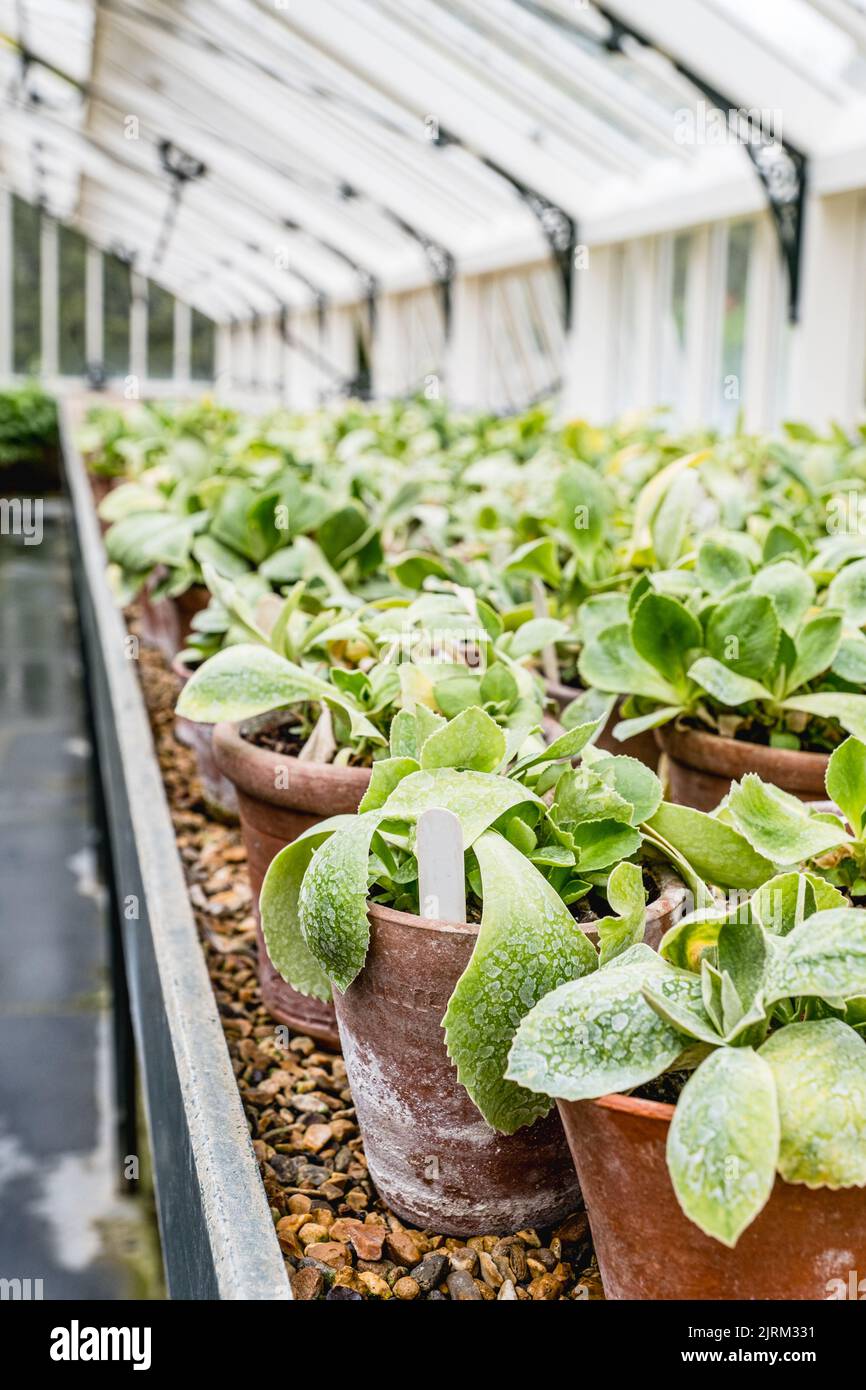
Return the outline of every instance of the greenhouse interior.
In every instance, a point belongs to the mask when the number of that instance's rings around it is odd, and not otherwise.
[[[0,0],[0,616],[1,632],[0,1299],[29,1304],[53,1359],[165,1364],[176,1301],[582,1301],[630,1325],[650,1310],[657,1354],[668,1359],[827,1363],[824,1320],[764,1305],[866,1299],[866,2],[835,0]]]

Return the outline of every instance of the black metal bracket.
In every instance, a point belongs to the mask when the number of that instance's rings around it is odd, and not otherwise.
[[[789,320],[794,324],[798,319],[801,276],[805,202],[808,180],[808,157],[763,121],[760,113],[746,109],[731,101],[674,55],[661,47],[645,34],[624,23],[599,3],[596,8],[610,26],[610,32],[603,45],[609,52],[625,54],[624,40],[631,39],[666,58],[678,73],[706,98],[713,107],[724,113],[729,127],[741,140],[763,186],[775,228],[788,282]]]
[[[335,394],[356,394],[359,388],[359,379],[346,377],[345,373],[323,355],[293,334],[290,325],[290,307],[284,304],[280,307],[279,320],[279,332],[284,343],[302,355],[333,381]]]
[[[578,235],[577,222],[572,216],[545,196],[524,183],[508,170],[487,156],[468,146],[456,135],[437,124],[432,130],[431,143],[438,147],[455,146],[469,151],[486,167],[503,180],[514,190],[536,219],[546,240],[561,280],[563,292],[563,314],[565,329],[570,328],[573,312],[573,271]]]
[[[169,199],[155,245],[151,261],[151,269],[159,268],[166,252],[176,219],[183,191],[186,185],[204,177],[208,171],[204,162],[167,139],[162,139],[157,146],[161,166],[171,180]]]
[[[446,343],[450,338],[453,319],[453,284],[456,271],[456,259],[448,249],[421,231],[405,221],[401,216],[389,209],[383,209],[393,224],[413,240],[421,248],[439,294],[442,311]]]
[[[283,224],[288,230],[309,236],[333,256],[338,259],[356,275],[361,284],[368,310],[370,331],[375,333],[378,300],[380,292],[379,280],[371,271],[357,262],[341,248],[293,220],[284,217]]]

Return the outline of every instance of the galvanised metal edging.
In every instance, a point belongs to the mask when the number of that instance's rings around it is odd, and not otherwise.
[[[77,581],[89,688],[94,707],[98,760],[110,834],[112,862],[120,907],[132,904],[132,914],[121,909],[121,928],[133,1023],[150,1135],[162,1245],[170,1296],[181,1299],[289,1300],[291,1292],[259,1174],[194,921],[134,661],[128,660],[125,625],[106,584],[104,550],[84,465],[72,439],[68,411],[61,408],[61,439],[65,473],[74,513]]]

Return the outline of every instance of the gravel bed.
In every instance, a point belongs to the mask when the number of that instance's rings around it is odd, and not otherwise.
[[[256,968],[255,927],[239,829],[213,822],[205,813],[192,752],[174,740],[173,708],[178,686],[159,654],[141,645],[139,668],[190,895],[254,1147],[295,1297],[302,1300],[590,1300],[604,1297],[584,1212],[579,1210],[553,1231],[525,1230],[506,1238],[483,1233],[465,1240],[417,1230],[399,1221],[379,1199],[369,1178],[342,1056],[275,1023],[261,1004]]]

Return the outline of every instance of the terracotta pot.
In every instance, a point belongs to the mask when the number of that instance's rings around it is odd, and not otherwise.
[[[558,1103],[584,1197],[606,1295],[609,1299],[658,1300],[827,1299],[837,1278],[848,1288],[851,1270],[866,1271],[866,1197],[861,1189],[813,1189],[776,1180],[769,1202],[731,1250],[701,1232],[682,1212],[668,1175],[665,1149],[674,1106],[611,1094],[596,1101]]]
[[[176,739],[194,752],[205,803],[212,817],[225,823],[235,822],[238,818],[237,794],[233,783],[221,773],[216,763],[213,750],[213,726],[196,722],[175,714],[174,731]],[[176,656],[170,666],[182,689],[193,674]]]
[[[334,994],[344,1058],[362,1132],[370,1174],[381,1196],[399,1216],[420,1226],[457,1235],[512,1231],[554,1224],[579,1204],[579,1192],[557,1113],[506,1137],[487,1126],[460,1084],[445,1047],[441,1023],[450,997],[472,954],[478,927],[426,920],[379,906],[370,906],[371,940],[365,967],[344,995]],[[685,894],[684,885],[672,877],[661,897],[648,911],[647,940],[658,942]]]
[[[636,759],[655,771],[659,760],[659,751],[651,730],[621,742],[614,738],[612,730],[617,721],[622,717],[620,708],[622,701],[618,700],[609,720],[596,742],[598,747],[613,754],[627,755]],[[546,693],[557,702],[560,712],[573,700],[585,692],[582,689],[551,681],[546,681]]]
[[[655,731],[656,740],[665,757],[664,771],[670,801],[705,811],[711,811],[729,791],[731,782],[750,772],[806,801],[821,799],[825,794],[825,776],[829,755],[774,748],[719,736],[713,733],[668,725]]]
[[[211,595],[205,586],[194,585],[176,598],[151,599],[150,593],[159,576],[155,575],[145,587],[139,599],[142,641],[158,649],[169,663],[185,645],[191,629],[191,619],[209,604]]]
[[[213,729],[213,753],[217,769],[235,788],[257,921],[259,896],[265,873],[275,855],[304,831],[332,815],[354,813],[369,784],[371,770],[312,763],[276,754],[244,740],[235,724],[221,723]],[[281,977],[270,962],[259,925],[258,932],[258,962],[263,1001],[273,1017],[294,1029],[336,1047],[338,1038],[333,1006],[297,993]]]

